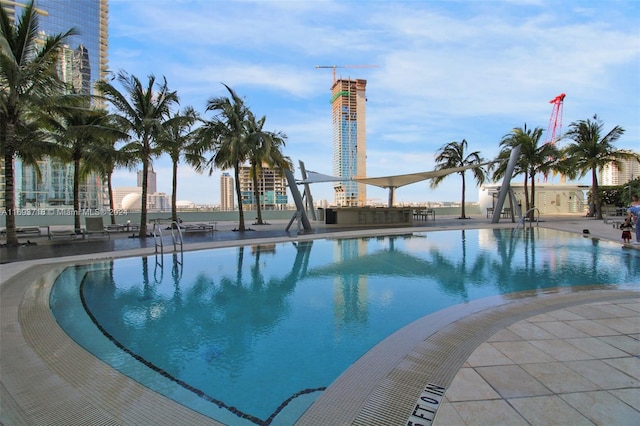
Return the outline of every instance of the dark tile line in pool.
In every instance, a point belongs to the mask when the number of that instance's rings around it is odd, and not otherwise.
[[[90,310],[86,302],[84,295],[85,274],[79,287],[80,299],[84,310],[94,324],[104,336],[121,350],[157,373],[170,380],[201,398],[214,404],[220,408],[224,409],[237,416],[260,426],[266,426],[270,425],[278,414],[291,402],[296,398],[303,395],[319,391],[324,391],[327,387],[321,387],[313,389],[305,389],[292,395],[287,399],[265,420],[244,412],[217,399],[209,395],[203,391],[175,377],[166,371],[140,356],[122,344],[105,329],[102,326]]]

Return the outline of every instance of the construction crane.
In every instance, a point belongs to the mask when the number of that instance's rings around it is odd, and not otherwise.
[[[330,65],[328,66],[324,65],[320,65],[315,67],[317,69],[332,69],[333,73],[333,82],[335,85],[336,81],[336,69],[339,68],[376,68],[379,66],[377,65]]]
[[[562,124],[563,102],[566,96],[564,92],[548,102],[554,105],[553,107],[547,130],[545,144],[549,144],[555,145],[557,137],[561,133]],[[544,172],[544,182],[548,182],[548,174]],[[565,181],[564,175],[561,175],[561,182]]]
[[[566,96],[564,92],[548,102],[553,104],[553,107],[546,134],[547,138],[545,143],[555,144],[556,140],[556,136],[561,130],[562,126],[562,122],[563,102]]]

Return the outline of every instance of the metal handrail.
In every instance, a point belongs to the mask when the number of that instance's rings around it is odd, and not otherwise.
[[[540,210],[536,207],[532,207],[522,216],[515,227],[513,232],[516,232],[519,227],[527,218],[532,211],[536,211],[537,212],[537,216],[535,220],[537,228],[539,225]],[[532,222],[530,222],[530,229],[532,226]]]
[[[170,224],[171,233],[173,245],[173,250],[177,251],[179,245],[180,252],[183,253],[183,238],[182,231],[180,225],[178,221],[172,221]],[[153,234],[155,246],[155,253],[158,254],[158,251],[162,256],[164,247],[161,223],[159,220],[155,220],[153,228]]]
[[[155,220],[153,227],[153,235],[155,246],[155,253],[158,254],[158,250],[162,256],[163,252],[163,241],[162,230],[159,222]]]
[[[179,221],[172,221],[171,224],[171,231],[174,250],[175,252],[177,249],[178,244],[180,248],[180,253],[183,253],[183,239],[182,230],[180,226]]]

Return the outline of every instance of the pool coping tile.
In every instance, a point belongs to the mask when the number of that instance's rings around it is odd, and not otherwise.
[[[425,386],[431,383],[448,389],[464,365],[490,385],[482,375],[503,368],[518,368],[528,375],[518,364],[489,366],[468,364],[468,360],[481,359],[482,353],[472,356],[475,350],[486,342],[495,348],[526,339],[508,330],[510,326],[531,318],[536,326],[560,322],[563,336],[575,334],[566,332],[572,320],[638,319],[640,311],[640,293],[632,289],[606,289],[586,286],[581,288],[523,292],[487,298],[448,308],[415,321],[382,341],[347,370],[313,403],[296,424],[303,425],[333,424],[372,425],[406,424]],[[120,252],[98,253],[83,256],[19,262],[3,266],[3,280],[0,292],[1,346],[0,419],[7,424],[157,424],[216,425],[221,424],[148,389],[105,364],[74,343],[57,324],[49,309],[48,296],[53,279],[66,265],[123,257],[148,255],[148,248]],[[450,401],[445,393],[436,423],[447,418],[463,421],[476,408],[475,420],[482,413],[511,419],[508,423],[527,422],[508,402],[512,400],[498,394],[471,401]],[[626,361],[605,362],[593,359],[629,380],[627,386],[615,387],[606,395],[619,401],[635,401],[633,392],[638,389],[638,381],[622,372],[631,367]],[[620,335],[597,337],[603,342],[621,350],[636,348],[631,339],[640,334],[632,321],[617,323]],[[272,242],[291,241],[291,237],[221,242],[214,247],[227,247]],[[583,392],[562,399],[568,403],[597,395]],[[371,230],[360,232],[336,232],[340,237],[371,235]],[[329,233],[315,236],[296,236],[298,240],[330,237]],[[212,248],[210,244],[192,244],[188,250]],[[570,369],[573,363],[593,361],[571,361],[562,363]],[[389,229],[377,231],[379,235],[390,234]],[[405,228],[395,231],[402,234],[411,231]],[[572,370],[582,373],[577,363]],[[617,300],[620,308],[609,305]],[[627,413],[638,413],[636,406]],[[452,229],[446,225],[437,229]],[[616,393],[626,397],[616,399]]]

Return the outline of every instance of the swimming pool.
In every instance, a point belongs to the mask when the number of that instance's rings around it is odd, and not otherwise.
[[[217,420],[230,424],[285,424],[298,417],[335,378],[378,342],[416,319],[446,307],[484,297],[526,290],[582,285],[637,285],[640,280],[638,251],[621,250],[619,245],[540,228],[514,234],[509,230],[488,229],[418,233],[397,236],[293,242],[184,253],[184,259],[168,254],[159,265],[153,257],[114,260],[69,268],[57,279],[51,294],[51,308],[57,320],[71,337],[99,358],[143,384]]]

